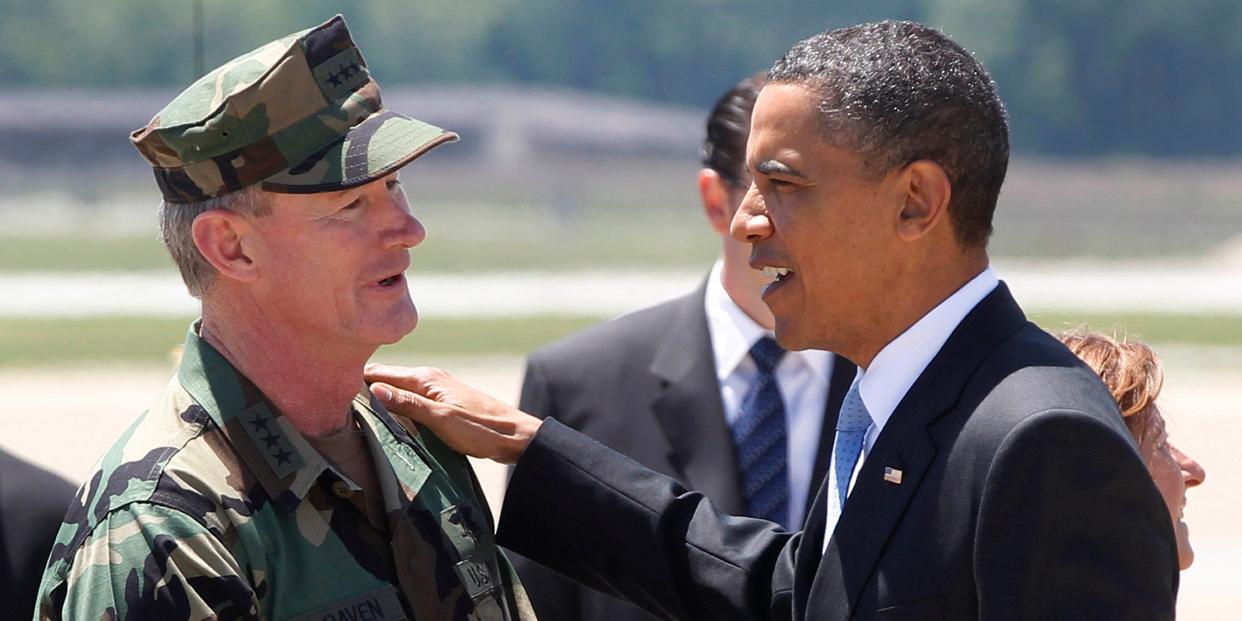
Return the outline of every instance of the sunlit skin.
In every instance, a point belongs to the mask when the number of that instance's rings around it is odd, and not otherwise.
[[[1200,485],[1205,480],[1205,471],[1199,463],[1182,452],[1169,442],[1164,419],[1157,411],[1152,419],[1148,440],[1143,443],[1143,458],[1169,510],[1176,537],[1180,568],[1184,570],[1193,564],[1194,552],[1189,541],[1189,529],[1183,518],[1186,501],[1186,489]]]
[[[297,412],[295,423],[304,434],[326,433],[345,425],[349,402],[362,386],[362,367],[380,345],[396,342],[415,328],[418,317],[403,274],[410,264],[409,250],[425,239],[425,229],[412,214],[396,173],[365,185],[341,191],[309,194],[264,193],[272,213],[253,217],[220,211],[206,212],[194,221],[195,243],[220,274],[203,299],[203,336],[287,414]]]
[[[885,173],[868,170],[861,155],[828,143],[819,121],[818,98],[802,85],[777,83],[764,86],[754,108],[746,162],[754,180],[732,222],[733,238],[752,246],[749,262],[752,268],[785,267],[793,273],[764,289],[762,299],[774,314],[776,339],[788,349],[823,349],[840,353],[865,369],[881,348],[988,266],[984,248],[963,248],[957,243],[947,211],[952,189],[944,172],[936,163],[922,159]]]
[[[258,234],[250,237],[244,250],[264,267],[252,290],[257,301],[268,310],[269,320],[312,336],[322,349],[372,352],[379,346],[396,342],[415,328],[418,316],[403,275],[410,264],[408,249],[424,241],[425,229],[411,214],[403,188],[395,174],[362,187],[338,192],[301,195],[271,193],[272,215],[252,220]],[[397,280],[384,286],[379,281],[395,276]]]

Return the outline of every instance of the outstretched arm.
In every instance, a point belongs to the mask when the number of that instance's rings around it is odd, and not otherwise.
[[[793,566],[799,538],[764,520],[719,515],[705,497],[550,419],[547,424],[469,387],[439,370],[370,366],[367,374],[375,395],[396,413],[418,420],[460,452],[517,465],[507,493],[497,538],[499,543],[590,587],[623,597],[663,619],[696,620],[734,619],[752,621],[790,618]]]

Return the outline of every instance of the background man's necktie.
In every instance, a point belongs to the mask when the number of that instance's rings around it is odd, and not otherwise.
[[[829,476],[826,544],[834,529],[846,502],[852,476],[859,459],[867,431],[872,421],[859,392],[860,382],[856,381],[851,387],[843,401],[836,428],[832,460],[829,470]]]
[[[788,472],[785,412],[784,403],[776,382],[775,369],[785,352],[771,337],[763,337],[754,344],[749,353],[759,370],[756,380],[742,402],[739,416],[731,429],[737,452],[743,485],[743,492],[748,515],[773,521],[790,528],[788,512]]]

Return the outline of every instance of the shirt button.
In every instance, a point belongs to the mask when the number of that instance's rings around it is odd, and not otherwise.
[[[346,482],[339,480],[332,482],[332,490],[335,495],[341,498],[350,498],[352,495],[352,491],[350,487]]]

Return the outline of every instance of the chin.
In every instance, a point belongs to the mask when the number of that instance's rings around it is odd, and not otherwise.
[[[413,331],[417,326],[419,319],[418,312],[411,306],[403,312],[396,312],[373,325],[366,331],[373,335],[375,342],[381,345],[390,345],[398,342]]]
[[[1188,568],[1193,564],[1195,556],[1194,552],[1188,540],[1188,532],[1185,526],[1179,525],[1177,529],[1177,543],[1178,549],[1179,569],[1184,570]]]
[[[397,326],[392,336],[392,340],[385,344],[396,343],[411,333],[416,329],[419,319],[417,313],[411,313],[410,318]]]
[[[796,321],[782,317],[778,315],[775,318],[774,331],[775,337],[779,345],[783,348],[790,351],[802,350],[809,348],[804,330],[800,329],[800,324]]]

